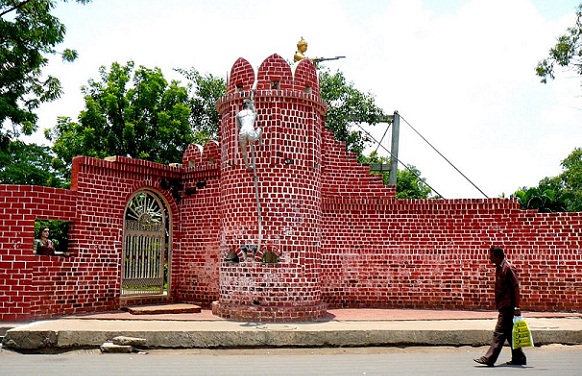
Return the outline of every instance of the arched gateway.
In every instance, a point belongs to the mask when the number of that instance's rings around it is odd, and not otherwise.
[[[169,251],[170,245],[169,228],[170,228],[168,211],[161,198],[152,191],[142,190],[133,195],[126,206],[124,220],[121,293],[122,297],[162,295],[167,293],[168,289],[167,269],[169,271]]]

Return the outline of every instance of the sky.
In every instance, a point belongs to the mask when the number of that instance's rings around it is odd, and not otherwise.
[[[60,2],[54,14],[67,26],[67,35],[61,47],[76,49],[80,57],[73,63],[64,63],[54,56],[45,72],[60,77],[65,93],[59,100],[43,105],[39,112],[39,132],[26,140],[49,145],[42,135],[43,129],[53,127],[58,115],[76,119],[84,104],[80,88],[90,79],[99,79],[98,67],[131,61],[149,68],[159,67],[167,79],[185,80],[172,69],[195,67],[199,72],[225,78],[236,60],[242,56],[256,68],[274,52],[291,61],[301,36],[310,44],[306,54],[310,57],[347,56],[325,65],[333,71],[338,70],[359,90],[373,95],[378,106],[388,113],[399,112],[401,119],[399,158],[404,164],[416,166],[431,187],[444,198],[476,198],[508,196],[520,188],[536,186],[543,177],[560,175],[562,162],[576,147],[582,147],[582,120],[581,79],[573,72],[558,68],[556,80],[541,85],[534,68],[568,27],[574,25],[576,7],[582,0],[298,0],[288,2],[270,0],[94,0],[86,5]],[[386,130],[385,124],[367,128],[379,141]],[[390,143],[388,134],[378,152],[387,156]]]

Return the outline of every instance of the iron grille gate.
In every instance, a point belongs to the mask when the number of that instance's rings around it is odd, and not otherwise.
[[[122,296],[130,296],[159,295],[164,293],[164,264],[166,260],[166,216],[162,202],[155,196],[148,192],[138,192],[128,203],[124,220],[124,229],[122,279],[121,284]]]

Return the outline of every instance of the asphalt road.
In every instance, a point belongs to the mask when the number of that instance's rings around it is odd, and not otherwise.
[[[334,375],[464,375],[556,375],[565,376],[582,374],[582,346],[569,346],[553,345],[526,349],[528,366],[516,367],[501,365],[509,359],[510,350],[505,347],[500,358],[500,365],[492,368],[478,365],[471,360],[484,354],[486,347],[418,347],[396,348],[390,347],[291,349],[215,350],[156,350],[145,353],[117,354],[102,354],[97,350],[80,350],[58,354],[21,354],[0,349],[0,370],[3,375],[41,375],[45,376],[80,375],[86,376],[105,375],[143,376],[148,375],[256,375]]]

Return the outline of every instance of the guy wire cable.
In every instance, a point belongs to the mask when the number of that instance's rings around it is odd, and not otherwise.
[[[392,124],[387,122],[388,126],[387,126],[385,131],[380,141],[378,143],[375,152],[377,152],[380,146]]]
[[[467,177],[455,166],[441,153],[431,144],[405,119],[401,116],[399,117],[415,132],[434,150],[446,161],[462,176],[480,192],[486,198],[490,198],[478,187]]]
[[[439,196],[442,198],[444,198],[440,193],[435,190],[432,186],[427,183],[403,162],[392,154],[392,152],[382,145],[367,131],[358,123],[355,124],[366,133],[370,138],[391,155],[391,158],[395,158],[398,162],[412,174],[420,180],[434,192]]]

